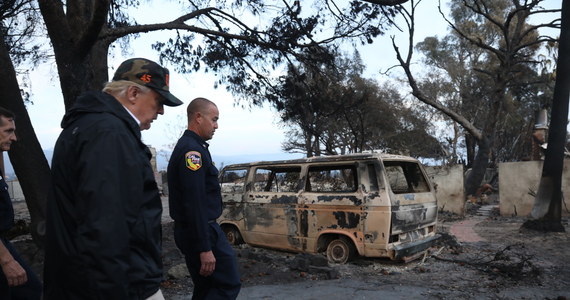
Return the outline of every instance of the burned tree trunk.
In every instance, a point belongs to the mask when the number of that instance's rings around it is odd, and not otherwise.
[[[483,136],[482,138],[477,140],[478,150],[472,165],[472,169],[465,181],[464,185],[465,195],[470,196],[475,195],[477,190],[480,186],[484,178],[489,162],[490,142],[487,137]]]
[[[532,213],[533,219],[524,223],[523,227],[535,230],[561,232],[565,231],[564,227],[561,223],[562,179],[564,156],[564,148],[566,137],[566,131],[570,91],[570,30],[569,32],[570,5],[570,1],[562,1],[562,7],[561,30],[559,42],[559,54],[557,64],[557,74],[551,111],[551,121],[548,141],[542,173]]]

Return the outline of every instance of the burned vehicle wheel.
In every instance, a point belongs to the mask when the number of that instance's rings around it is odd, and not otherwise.
[[[239,232],[236,227],[230,226],[223,226],[222,228],[225,234],[228,241],[231,245],[238,245],[243,243],[243,240],[240,233]]]
[[[343,264],[350,260],[354,255],[355,251],[354,247],[352,243],[348,238],[344,237],[339,238],[335,239],[330,242],[327,247],[326,254],[328,260],[333,263]]]

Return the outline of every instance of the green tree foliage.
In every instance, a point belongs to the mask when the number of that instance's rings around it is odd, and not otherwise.
[[[77,0],[62,2],[58,1],[38,0],[54,51],[60,75],[70,73],[66,78],[62,78],[62,86],[66,107],[70,107],[80,91],[96,88],[107,79],[107,55],[110,44],[118,40],[127,48],[129,40],[147,32],[163,30],[171,30],[164,40],[156,42],[153,46],[160,54],[161,62],[174,67],[178,72],[187,73],[200,70],[215,73],[218,78],[217,86],[223,84],[236,95],[240,95],[256,104],[268,100],[272,83],[271,72],[279,69],[283,63],[303,59],[298,53],[309,50],[321,53],[322,60],[332,59],[326,46],[346,37],[364,43],[372,42],[373,38],[382,33],[384,26],[394,14],[393,8],[354,1],[344,6],[329,0],[323,0],[306,3],[298,1],[285,1],[269,5],[264,1],[219,1],[214,4],[210,1],[200,0],[186,2],[179,15],[173,15],[172,20],[160,23],[140,24],[129,15],[129,11],[133,11],[140,5],[140,1],[124,0],[86,2]]]
[[[416,76],[411,70],[411,63],[414,25],[413,20],[417,2],[411,1],[410,9],[402,11],[406,18],[410,34],[410,43],[407,56],[403,56],[394,43],[398,59],[405,72],[415,97],[438,110],[462,127],[468,152],[473,170],[466,180],[465,189],[467,195],[473,194],[480,184],[489,163],[495,161],[501,156],[505,159],[512,153],[502,146],[517,144],[517,140],[511,140],[512,133],[528,127],[528,121],[534,114],[528,112],[541,107],[549,98],[549,78],[539,73],[537,67],[540,63],[537,50],[547,42],[552,42],[554,38],[539,36],[537,29],[548,27],[559,27],[560,20],[555,18],[550,22],[534,25],[529,24],[529,17],[535,14],[553,12],[544,9],[539,5],[541,1],[529,1],[507,0],[496,1],[480,0],[451,1],[451,20],[447,20],[452,30],[451,34],[440,40],[431,37],[419,45],[419,49],[426,54],[426,62],[435,68],[437,76],[422,82],[416,80]],[[421,87],[432,86],[425,90]]]
[[[472,44],[456,34],[452,32],[443,38],[429,37],[415,46],[424,56],[424,62],[429,67],[430,77],[423,80],[420,84],[423,90],[435,98],[439,97],[447,106],[460,113],[478,128],[485,128],[485,124],[490,121],[493,110],[492,100],[488,95],[493,95],[494,75],[493,67],[498,63],[481,48]],[[537,59],[548,59],[548,57],[538,55],[538,48],[535,47],[521,59],[527,60],[526,64],[518,63],[516,72],[509,81],[505,102],[494,130],[493,135],[495,136],[491,158],[491,163],[495,164],[499,162],[527,160],[530,154],[530,138],[535,120],[535,113],[544,107],[548,107],[551,100],[553,87],[552,72],[541,68],[542,63]],[[476,149],[476,141],[469,133],[461,131],[467,152],[467,167],[471,167]],[[452,124],[453,120],[447,119],[447,123]],[[487,33],[492,36],[498,36],[498,34]],[[487,43],[495,43],[491,39]],[[454,20],[457,24],[461,20]],[[434,72],[440,76],[433,76]]]
[[[344,154],[379,149],[387,152],[408,154],[417,157],[431,158],[439,156],[441,151],[438,141],[426,131],[430,127],[427,120],[411,107],[407,106],[405,101],[395,88],[388,85],[379,86],[376,82],[361,77],[365,67],[357,52],[352,59],[340,58],[332,68],[323,67],[315,69],[310,66],[289,66],[289,74],[282,79],[283,85],[279,94],[280,98],[277,104],[281,110],[282,121],[289,129],[289,141],[283,144],[286,151],[305,153],[308,157],[326,154]]]
[[[241,16],[236,16],[223,7],[210,8],[202,8],[207,1],[192,1],[195,11],[192,24],[200,24],[205,27],[200,30],[191,30],[191,25],[175,27],[179,29],[187,29],[167,41],[154,43],[153,48],[161,52],[161,59],[171,62],[182,73],[201,70],[216,73],[218,80],[214,86],[225,85],[230,92],[257,105],[267,101],[276,103],[275,90],[279,83],[270,73],[283,71],[283,65],[290,63],[311,64],[316,65],[334,62],[333,52],[336,47],[333,42],[341,38],[349,38],[362,43],[369,43],[382,32],[395,14],[395,10],[389,7],[367,4],[360,1],[351,1],[350,5],[343,8],[332,0],[310,2],[294,1],[284,1],[282,6],[269,5],[266,1],[233,2],[230,7],[234,11],[241,10]],[[249,24],[246,20],[261,19],[262,23]]]

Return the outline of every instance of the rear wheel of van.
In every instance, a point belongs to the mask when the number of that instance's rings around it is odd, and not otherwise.
[[[231,245],[238,245],[243,243],[243,240],[240,233],[238,229],[233,226],[229,225],[227,226],[222,226],[222,228],[225,234],[228,241]]]
[[[332,263],[344,264],[351,259],[354,255],[356,251],[354,246],[351,240],[346,237],[342,236],[338,238],[331,241],[328,245],[326,251],[326,255],[328,260]]]

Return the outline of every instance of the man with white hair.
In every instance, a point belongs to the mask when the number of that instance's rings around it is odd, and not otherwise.
[[[153,120],[164,113],[164,106],[176,106],[183,103],[169,92],[169,71],[151,60],[135,58],[123,62],[116,71],[112,81],[106,84],[102,91],[84,93],[64,117],[62,123],[63,130],[55,146],[52,163],[53,192],[48,202],[48,206],[44,279],[44,300],[79,299],[164,299],[160,290],[163,273],[161,254],[161,224],[162,204],[150,162],[151,154],[148,148],[141,140],[141,130],[149,129]]]

